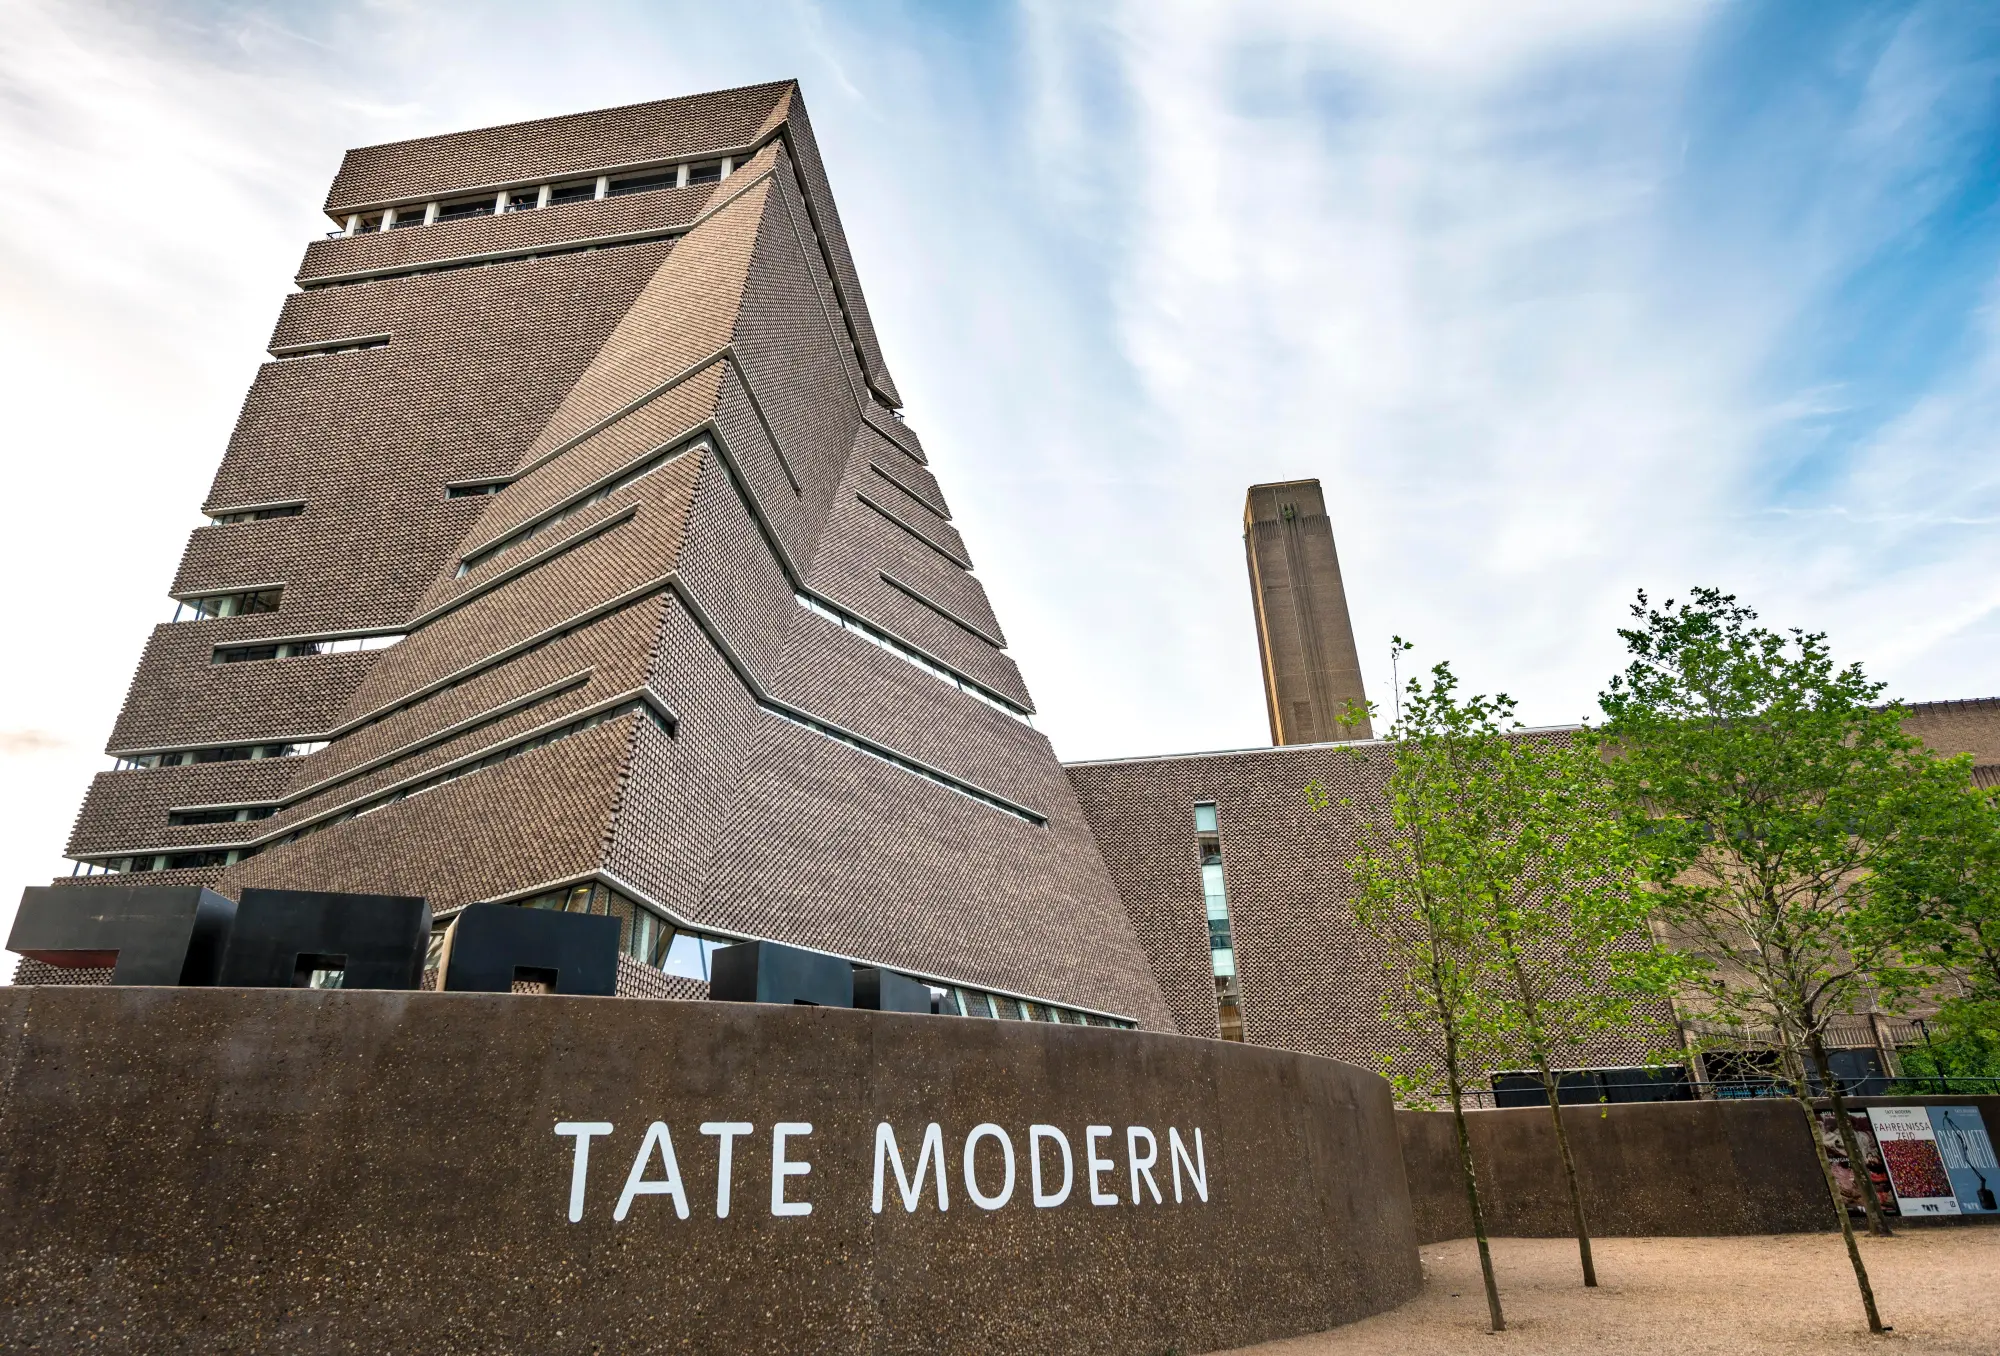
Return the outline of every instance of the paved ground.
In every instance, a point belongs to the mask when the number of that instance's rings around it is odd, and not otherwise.
[[[1572,1240],[1500,1239],[1492,1244],[1508,1331],[1488,1335],[1476,1254],[1469,1240],[1422,1248],[1426,1282],[1421,1296],[1397,1310],[1321,1335],[1245,1348],[1245,1356],[1334,1356],[1349,1353],[1533,1353],[1540,1354],[1721,1353],[1783,1356],[1844,1352],[2000,1353],[2000,1227],[1906,1228],[1891,1240],[1862,1240],[1864,1256],[1889,1335],[1871,1339],[1838,1234],[1735,1238],[1602,1239],[1595,1246],[1600,1288],[1583,1289]]]

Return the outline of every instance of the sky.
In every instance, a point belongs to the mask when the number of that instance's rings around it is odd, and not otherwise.
[[[1131,0],[549,3],[4,0],[0,18],[0,387],[6,418],[0,563],[14,582],[0,665],[0,927],[19,887],[68,870],[61,849],[149,631],[172,612],[165,593],[305,245],[329,226],[318,208],[343,148],[781,78],[800,79],[885,351],[1058,753],[1067,760],[1268,743],[1240,538],[1246,485],[1315,475],[1326,485],[1370,696],[1387,703],[1391,636],[1415,641],[1417,662],[1449,658],[1472,690],[1507,690],[1534,725],[1585,719],[1621,655],[1616,630],[1636,590],[1730,589],[1778,625],[1820,630],[1906,701],[2000,695],[2000,6],[1599,0]]]

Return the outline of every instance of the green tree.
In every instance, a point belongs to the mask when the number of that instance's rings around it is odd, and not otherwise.
[[[1925,1021],[1922,1042],[1902,1054],[1904,1088],[1913,1093],[1949,1091],[1950,1083],[1931,1080],[1976,1079],[2000,1081],[2000,1002],[1955,998],[1945,1001],[1936,1016]]]
[[[1411,1036],[1388,1066],[1404,1101],[1446,1100],[1453,1109],[1482,1264],[1490,1269],[1463,1111],[1466,1084],[1497,1060],[1534,1068],[1549,1105],[1586,1286],[1597,1284],[1588,1226],[1555,1073],[1558,1060],[1600,1032],[1632,1025],[1637,998],[1666,990],[1674,964],[1651,940],[1646,899],[1633,877],[1633,853],[1600,758],[1561,735],[1523,734],[1507,695],[1463,697],[1448,662],[1400,690],[1383,816],[1363,820],[1354,870],[1358,918],[1380,939],[1392,982],[1385,1014]],[[1496,1328],[1500,1327],[1497,1293],[1488,1293]],[[1398,637],[1392,662],[1411,648]]]
[[[1384,1059],[1385,1072],[1406,1105],[1433,1106],[1443,1099],[1452,1115],[1492,1331],[1505,1330],[1465,1116],[1468,1076],[1477,1076],[1494,1052],[1477,1015],[1481,990],[1490,984],[1491,953],[1480,933],[1480,914],[1469,885],[1482,844],[1437,810],[1464,785],[1468,771],[1456,730],[1467,718],[1446,681],[1443,692],[1411,682],[1408,701],[1390,733],[1392,763],[1381,808],[1358,825],[1358,851],[1351,864],[1356,921],[1376,939],[1388,981],[1383,1017],[1405,1034],[1396,1054]],[[1332,802],[1315,783],[1306,789],[1314,808],[1324,810]],[[1398,638],[1395,655],[1408,647]]]
[[[1808,1073],[1827,1091],[1849,1163],[1862,1164],[1839,1083],[1832,1077],[1824,1040],[1829,1023],[1899,980],[1899,958],[1880,930],[1866,927],[1869,875],[1899,850],[1897,812],[1934,759],[1903,729],[1904,709],[1879,703],[1884,685],[1869,680],[1859,665],[1836,666],[1822,634],[1764,629],[1753,611],[1715,589],[1696,589],[1686,603],[1653,608],[1641,592],[1624,638],[1631,662],[1599,698],[1606,720],[1596,734],[1635,837],[1660,917],[1697,953],[1683,990],[1725,1027],[1770,1045],[1805,1114],[1872,1331],[1883,1330],[1866,1269],[1817,1127]],[[1887,1233],[1868,1173],[1856,1171],[1871,1230]]]
[[[1465,702],[1463,765],[1469,777],[1441,812],[1460,819],[1467,834],[1483,841],[1466,880],[1491,962],[1492,983],[1480,992],[1473,1019],[1512,1064],[1534,1069],[1548,1101],[1586,1287],[1597,1283],[1587,1218],[1560,1100],[1555,1064],[1606,1031],[1632,1032],[1642,1024],[1640,1000],[1668,993],[1683,967],[1651,937],[1649,898],[1637,883],[1635,847],[1617,809],[1606,768],[1594,749],[1562,735],[1518,735],[1512,699],[1502,696]],[[1441,666],[1434,681],[1442,687],[1448,675]]]
[[[1899,951],[1911,964],[1914,983],[1948,980],[1959,998],[1976,1003],[2000,1003],[2000,790],[1982,790],[1973,784],[1969,756],[1923,762],[1896,800],[1895,814],[1899,824],[1896,848],[1878,861],[1869,881],[1869,908],[1863,923],[1874,939]]]

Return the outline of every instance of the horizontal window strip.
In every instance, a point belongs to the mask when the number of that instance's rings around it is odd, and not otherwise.
[[[673,226],[542,246],[496,251],[450,258],[433,262],[398,265],[297,279],[302,290],[313,291],[373,282],[541,260],[651,243],[680,236],[693,228],[688,223]]]
[[[1039,827],[1047,827],[1046,817],[967,782],[962,781],[798,709],[766,699],[759,703],[767,711],[916,776]]]
[[[628,608],[662,596],[668,587],[668,578],[651,581],[480,660],[332,732],[332,738],[345,737],[417,706],[518,658],[526,656]]]
[[[294,345],[270,350],[272,356],[279,362],[289,362],[304,358],[357,352],[386,347],[391,343],[391,336],[385,333],[300,345]]]
[[[582,510],[600,503],[692,450],[702,450],[703,445],[698,441],[660,448],[634,462],[497,540],[470,553],[459,564],[457,574],[461,578],[480,565],[512,547],[529,541],[551,530]]]
[[[449,764],[438,770],[358,800],[282,834],[238,844],[203,849],[194,853],[124,853],[81,860],[78,867],[117,871],[173,870],[188,865],[228,865],[270,848],[294,843],[326,829],[432,790],[469,775],[629,715],[640,715],[671,736],[677,727],[674,715],[649,694],[636,697],[614,699],[612,703],[553,727],[527,733],[520,738]],[[215,856],[215,861],[180,861],[176,859]],[[121,862],[158,862],[162,865],[115,865]]]
[[[323,637],[287,637],[214,647],[211,654],[211,663],[217,665],[379,650],[395,645],[407,637],[406,631],[365,635],[338,635]]]
[[[575,691],[589,682],[593,671],[586,669],[458,722],[374,758],[366,760],[335,776],[300,788],[283,799],[281,805],[288,807],[318,796],[458,738],[474,733]]]
[[[930,497],[906,483],[877,462],[870,460],[869,466],[881,479],[941,519],[949,521],[951,516],[948,510],[939,504],[933,503]]]
[[[878,572],[882,581],[941,618],[995,649],[1006,649],[1003,637],[990,633],[931,599],[920,591],[885,572]]]
[[[299,756],[316,752],[326,747],[327,739],[267,741],[256,743],[202,746],[176,749],[140,749],[114,753],[115,763],[114,770],[156,769],[162,767],[187,766]]]
[[[170,827],[213,825],[217,824],[250,822],[274,817],[281,807],[277,804],[253,804],[194,807],[169,810],[168,823]]]
[[[288,502],[230,507],[210,511],[211,526],[222,526],[303,516],[305,505],[301,500]]]
[[[642,715],[664,733],[673,734],[674,724],[671,717],[645,698],[635,698],[525,737],[518,741],[455,764],[394,789],[367,798],[259,846],[280,846],[293,843],[323,830],[439,788],[464,777],[630,715]]]
[[[973,567],[970,561],[932,538],[866,494],[857,493],[856,497],[858,501],[940,556],[963,569],[970,571]]]
[[[1029,712],[895,637],[872,626],[854,615],[800,591],[794,595],[801,606],[893,654],[950,686],[1024,723],[1032,724]]]

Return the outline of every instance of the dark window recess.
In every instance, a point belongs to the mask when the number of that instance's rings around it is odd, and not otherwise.
[[[318,751],[325,747],[326,741],[286,742],[216,747],[150,753],[120,759],[120,768],[145,769],[295,756]]]
[[[511,480],[499,480],[485,483],[448,485],[445,492],[448,499],[455,499],[488,496],[498,493],[510,484]]]
[[[395,209],[395,216],[388,229],[400,229],[422,225],[425,221],[426,210],[422,203],[403,208]]]
[[[321,654],[321,647],[315,642],[285,642],[272,644],[255,644],[215,648],[213,652],[213,664],[227,664]]]
[[[173,620],[177,621],[272,613],[279,611],[282,597],[282,587],[187,598],[179,600]]]
[[[105,859],[95,864],[105,871],[116,873],[192,869],[231,865],[254,852],[247,849],[206,849],[166,854],[147,854]]]
[[[609,196],[614,197],[650,192],[674,187],[677,181],[677,173],[673,170],[658,172],[612,180],[609,189]]]
[[[719,161],[691,166],[689,173],[689,184],[697,184],[718,182],[722,177],[721,163]]]
[[[495,196],[487,196],[480,198],[460,201],[441,205],[436,218],[438,222],[455,221],[493,215],[495,208]]]
[[[296,517],[301,516],[304,510],[304,504],[290,504],[230,512],[212,517],[210,525],[231,525],[243,523]]]
[[[596,195],[596,186],[594,180],[581,183],[555,186],[551,191],[550,206],[593,200]]]
[[[511,191],[507,197],[507,209],[508,213],[534,210],[538,207],[540,193],[539,189]]]
[[[358,339],[336,341],[316,346],[288,350],[273,354],[278,362],[293,362],[325,356],[348,354],[386,347],[390,342],[389,336],[379,335]]]
[[[169,826],[205,825],[248,822],[270,818],[277,813],[278,806],[273,805],[223,807],[169,812],[168,820]]]
[[[399,642],[405,637],[401,633],[376,635],[339,637],[321,640],[292,640],[217,647],[212,652],[212,663],[224,664],[382,649]]]

